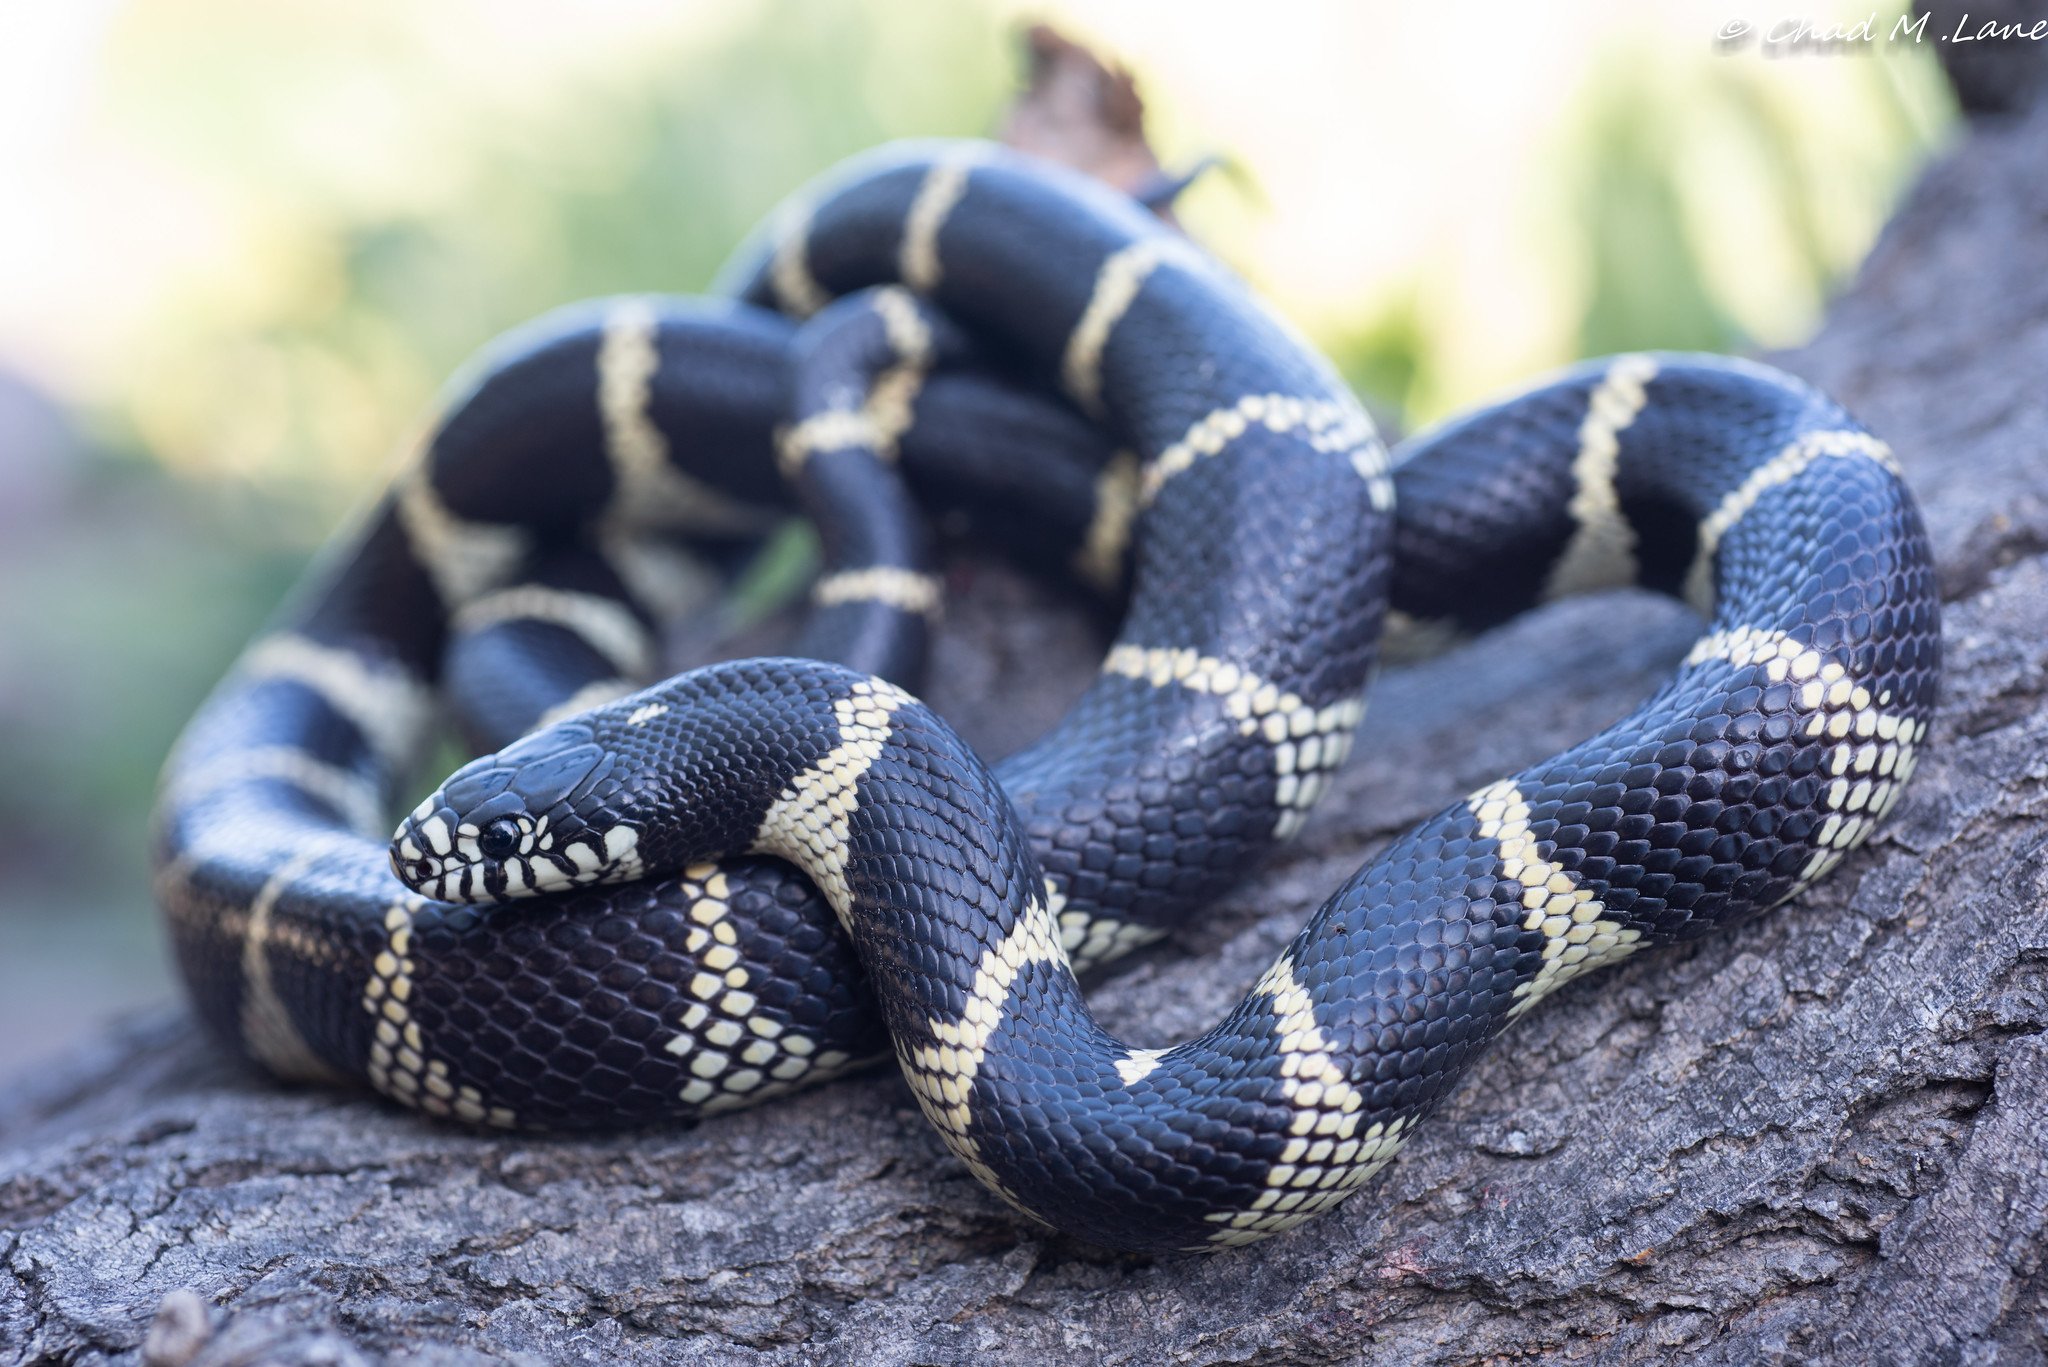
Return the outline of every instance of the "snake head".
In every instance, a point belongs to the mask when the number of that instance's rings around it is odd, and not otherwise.
[[[392,838],[391,859],[395,874],[410,888],[431,898],[462,902],[501,901],[595,883],[625,881],[641,875],[637,827],[611,814],[621,785],[614,756],[598,743],[589,727],[569,721],[528,736],[504,750],[477,759],[462,767],[408,816]]]

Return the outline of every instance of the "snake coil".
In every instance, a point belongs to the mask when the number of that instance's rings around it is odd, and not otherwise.
[[[1034,1218],[1106,1245],[1156,1250],[1245,1244],[1326,1210],[1373,1175],[1490,1039],[1571,977],[1640,949],[1727,927],[1797,894],[1863,841],[1896,801],[1924,738],[1938,677],[1938,604],[1926,536],[1892,454],[1829,399],[1764,366],[1707,357],[1629,355],[1585,366],[1414,441],[1392,462],[1330,368],[1222,271],[1126,198],[985,144],[910,144],[859,160],[795,198],[736,272],[732,303],[622,299],[559,314],[499,344],[449,400],[419,459],[208,699],[168,763],[159,813],[158,890],[191,997],[214,1030],[280,1076],[361,1079],[405,1105],[478,1124],[574,1129],[701,1115],[806,1085],[891,1050],[946,1143],[985,1184]],[[1480,789],[1397,840],[1336,892],[1219,1026],[1170,1050],[1127,1049],[1094,1025],[1072,975],[1167,932],[1297,829],[1348,753],[1384,610],[1475,629],[1564,594],[1631,582],[1686,597],[1710,626],[1660,693],[1583,745]],[[909,693],[940,594],[916,508],[961,505],[994,535],[1112,588],[1131,561],[1129,609],[1096,683],[1052,734],[990,771]],[[820,521],[826,565],[797,657],[718,665],[657,684],[652,632],[692,587],[677,548],[730,567],[795,498]],[[439,689],[481,751],[385,840],[385,813]]]

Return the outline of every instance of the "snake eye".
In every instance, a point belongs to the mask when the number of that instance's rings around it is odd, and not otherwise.
[[[516,852],[520,843],[521,833],[517,821],[502,817],[492,821],[482,829],[478,837],[478,845],[483,855],[491,859],[502,861]]]

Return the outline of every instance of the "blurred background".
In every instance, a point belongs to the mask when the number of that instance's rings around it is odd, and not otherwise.
[[[125,1006],[174,995],[146,887],[146,823],[156,769],[183,719],[349,508],[371,497],[451,369],[494,334],[549,307],[593,293],[702,290],[724,256],[783,193],[841,157],[891,136],[988,133],[1021,81],[1022,26],[1041,18],[1134,70],[1169,166],[1212,152],[1227,160],[1184,199],[1183,220],[1308,331],[1379,410],[1415,427],[1571,358],[1633,347],[1760,348],[1806,336],[1955,119],[1930,46],[1879,43],[1850,54],[1759,41],[1775,20],[1859,21],[1867,6],[1815,2],[1794,13],[1730,2],[1403,5],[1387,0],[958,0],[614,0],[573,6],[536,0],[66,0],[0,0],[0,1078]]]

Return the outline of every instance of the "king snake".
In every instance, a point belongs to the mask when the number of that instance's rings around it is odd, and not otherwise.
[[[417,460],[243,656],[189,726],[167,765],[159,808],[157,889],[191,999],[212,1030],[279,1076],[363,1080],[404,1105],[475,1124],[564,1130],[696,1117],[801,1087],[891,1051],[946,1144],[982,1182],[1032,1218],[1100,1244],[1145,1251],[1244,1245],[1330,1208],[1379,1170],[1484,1046],[1549,992],[1588,969],[1745,920],[1827,874],[1893,807],[1928,729],[1939,666],[1936,578],[1919,516],[1890,451],[1831,400],[1764,366],[1704,356],[1630,355],[1585,365],[1387,453],[1335,373],[1224,271],[1131,200],[1074,174],[980,143],[918,143],[859,158],[795,198],[740,260],[725,301],[618,299],[557,314],[491,349],[449,397]],[[1218,1027],[1172,1049],[1128,1049],[1094,1024],[1073,975],[1168,932],[1296,831],[1349,751],[1384,614],[1478,629],[1560,595],[1632,582],[1685,597],[1710,623],[1669,684],[1592,740],[1474,792],[1395,841],[1334,893]],[[910,693],[939,596],[919,508],[959,509],[985,535],[1113,590],[1132,559],[1128,607],[1098,679],[1049,736],[990,770]],[[658,683],[653,631],[697,578],[738,566],[795,500],[820,521],[825,566],[796,657],[719,664]],[[439,700],[483,752],[378,837]]]

